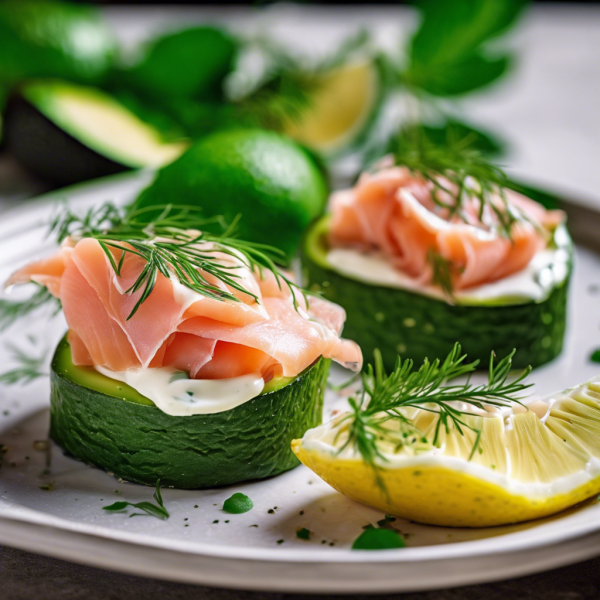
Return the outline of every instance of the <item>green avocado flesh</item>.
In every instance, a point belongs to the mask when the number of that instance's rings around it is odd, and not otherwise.
[[[321,292],[326,298],[343,306],[347,313],[343,336],[355,340],[361,347],[366,363],[372,360],[374,349],[380,349],[387,370],[393,370],[398,355],[412,359],[418,366],[426,359],[445,358],[457,341],[470,360],[479,359],[485,369],[493,350],[500,358],[517,349],[512,365],[516,368],[537,367],[555,358],[561,353],[566,325],[566,311],[569,276],[552,290],[547,298],[540,302],[521,300],[517,303],[504,302],[496,304],[459,305],[405,290],[375,285],[355,280],[337,272],[327,263],[327,216],[313,224],[306,234],[302,249],[303,282],[312,290]]]
[[[187,147],[186,141],[166,142],[157,128],[143,121],[118,100],[101,90],[60,80],[37,80],[22,85],[10,96],[6,111],[6,135],[8,148],[29,168],[43,177],[65,184],[73,183],[87,179],[109,175],[129,169],[144,167],[156,168],[175,160]]]
[[[159,478],[161,485],[186,489],[217,487],[247,480],[270,477],[299,465],[290,448],[291,441],[322,422],[323,400],[330,361],[321,358],[294,379],[280,379],[266,386],[261,395],[231,410],[213,414],[176,417],[165,414],[149,400],[127,385],[104,376],[90,368],[73,366],[70,347],[64,339],[55,351],[51,371],[51,412],[50,437],[73,457],[106,470],[124,480],[153,486]]]

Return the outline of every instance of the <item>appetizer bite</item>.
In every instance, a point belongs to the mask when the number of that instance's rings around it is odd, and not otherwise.
[[[93,210],[80,220],[67,213],[54,225],[62,244],[55,256],[35,262],[17,271],[7,284],[36,282],[60,300],[69,329],[53,359],[51,373],[51,437],[74,457],[102,468],[125,480],[152,485],[159,479],[163,485],[185,488],[210,487],[274,475],[299,464],[289,448],[291,440],[320,423],[329,358],[356,370],[362,366],[361,351],[355,343],[339,338],[345,316],[343,309],[327,301],[306,294],[274,264],[267,249],[226,236],[202,233],[204,222],[191,213],[166,210],[151,224],[137,222],[138,213],[123,214],[110,205]]]
[[[567,292],[572,258],[571,242],[560,210],[546,210],[542,205],[507,188],[504,174],[475,155],[453,157],[449,151],[419,148],[397,155],[395,163],[381,164],[372,172],[363,173],[354,187],[332,194],[329,215],[316,222],[306,235],[303,250],[303,267],[309,288],[342,305],[347,311],[346,335],[357,341],[367,357],[378,347],[388,370],[394,367],[397,354],[419,361],[445,356],[458,340],[470,357],[486,360],[492,350],[503,356],[517,347],[514,363],[517,367],[542,365],[561,353],[565,328]]]
[[[600,493],[600,377],[524,406],[520,402],[528,385],[523,382],[526,373],[513,381],[510,376],[512,354],[496,363],[491,360],[488,385],[444,383],[454,377],[471,373],[479,365],[466,362],[458,345],[444,361],[427,362],[418,370],[413,370],[411,361],[399,361],[391,375],[385,376],[380,363],[363,375],[364,391],[351,400],[351,411],[326,424],[308,431],[302,439],[293,441],[293,450],[303,463],[337,490],[355,500],[396,516],[427,524],[457,527],[484,527],[509,524],[552,515]]]

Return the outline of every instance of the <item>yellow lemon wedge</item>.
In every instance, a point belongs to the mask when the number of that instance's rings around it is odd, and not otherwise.
[[[473,429],[440,426],[437,441],[433,445],[438,415],[423,409],[411,409],[405,413],[422,434],[398,447],[383,442],[378,448],[382,456],[377,461],[378,485],[373,467],[365,462],[352,444],[347,444],[349,419],[343,415],[329,423],[308,431],[303,438],[292,443],[292,450],[302,462],[334,488],[352,499],[390,514],[427,524],[458,527],[481,527],[510,524],[548,516],[572,506],[600,492],[600,376],[594,380],[535,402],[526,408],[519,406],[494,413],[466,416],[462,419]],[[389,420],[385,426],[395,427],[394,420]]]
[[[378,67],[372,60],[357,60],[327,72],[320,76],[318,83],[311,97],[309,107],[298,120],[288,119],[284,126],[284,133],[313,150],[326,154],[334,154],[354,141],[365,129],[380,102],[382,85]]]

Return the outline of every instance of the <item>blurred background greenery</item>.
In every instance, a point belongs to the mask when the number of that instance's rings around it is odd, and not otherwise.
[[[141,199],[146,204],[182,201],[203,205],[210,214],[243,215],[241,226],[245,237],[276,244],[290,256],[303,227],[324,209],[328,185],[341,173],[346,181],[395,150],[409,132],[416,132],[438,146],[461,144],[496,160],[503,156],[508,143],[492,124],[473,124],[461,108],[465,98],[506,81],[519,62],[508,42],[529,7],[527,0],[423,0],[413,3],[415,25],[409,35],[384,48],[368,28],[356,29],[322,54],[306,52],[260,30],[251,32],[210,21],[198,25],[166,23],[164,29],[133,45],[116,36],[99,8],[91,4],[47,0],[1,0],[0,5],[0,71],[1,139],[2,149],[51,186],[67,185],[136,168],[164,169]],[[277,215],[274,225],[290,232],[291,242],[244,227],[258,206]],[[286,180],[277,175],[278,156],[286,167],[296,165]],[[260,14],[268,3],[258,2],[247,8]],[[342,19],[344,6],[336,7]],[[287,222],[285,215],[298,215]],[[208,184],[220,180],[221,187]]]

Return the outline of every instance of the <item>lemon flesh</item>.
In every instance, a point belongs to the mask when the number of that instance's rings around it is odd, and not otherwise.
[[[600,378],[537,402],[527,410],[519,407],[509,413],[466,417],[467,424],[481,431],[480,443],[472,456],[477,433],[463,428],[463,434],[452,428],[445,432],[442,427],[436,447],[432,444],[437,416],[428,411],[416,410],[407,415],[423,433],[425,440],[406,444],[399,450],[384,446],[380,448],[386,460],[379,463],[379,474],[385,486],[376,485],[373,469],[350,447],[340,451],[347,437],[347,421],[340,417],[330,423],[308,431],[303,438],[292,443],[293,450],[301,461],[334,488],[352,499],[390,514],[427,524],[458,527],[483,527],[510,524],[548,516],[572,506],[600,492]]]
[[[322,75],[310,100],[310,106],[298,120],[288,120],[284,127],[284,132],[297,141],[314,150],[327,154],[333,153],[350,144],[365,128],[378,103],[381,92],[380,76],[374,62],[365,60],[351,63]]]

